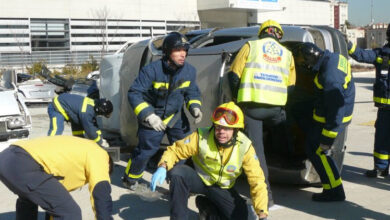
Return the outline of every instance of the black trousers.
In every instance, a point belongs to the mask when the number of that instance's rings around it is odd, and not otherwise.
[[[54,177],[44,172],[41,166],[23,149],[19,147],[11,146],[0,153],[0,180],[13,192],[19,196],[16,203],[16,220],[35,220],[38,216],[38,206],[46,210],[48,214],[52,216],[54,220],[81,220],[81,209],[73,199],[69,193],[59,181]]]
[[[263,128],[264,124],[274,128],[273,130],[274,140],[282,139],[285,138],[284,133],[284,129],[281,125],[285,122],[286,118],[285,111],[280,107],[272,107],[266,108],[258,107],[251,108],[243,106],[242,108],[245,115],[244,121],[245,125],[245,132],[249,139],[251,140],[254,147],[262,169],[264,173],[265,179],[267,185],[268,195],[269,201],[273,201],[272,193],[269,181],[268,174],[268,168],[266,160],[264,151],[263,134]]]
[[[215,209],[221,218],[219,219],[248,219],[248,211],[246,201],[238,194],[234,188],[228,189],[222,189],[218,186],[206,186],[193,168],[186,165],[177,165],[169,172],[170,186],[170,219],[188,219],[188,210],[187,206],[190,193],[193,193],[205,195],[208,200],[211,201],[211,205],[215,206]]]

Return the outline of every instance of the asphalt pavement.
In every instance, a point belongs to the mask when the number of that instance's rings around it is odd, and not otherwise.
[[[287,185],[272,184],[275,205],[271,208],[269,219],[273,220],[286,219],[311,220],[316,219],[336,219],[345,220],[376,219],[381,220],[390,219],[390,177],[373,179],[366,178],[364,174],[365,170],[373,168],[373,160],[372,156],[374,139],[374,125],[377,110],[372,101],[372,85],[374,81],[374,73],[370,72],[354,73],[357,92],[352,123],[349,127],[346,143],[347,147],[342,172],[342,177],[347,198],[346,202],[321,203],[311,202],[311,196],[312,192],[320,192],[321,188]],[[168,187],[166,183],[157,189],[161,194],[161,198],[155,201],[148,201],[142,196],[137,195],[122,187],[120,179],[126,166],[128,155],[121,155],[121,161],[116,164],[113,175],[111,177],[112,187],[113,213],[114,219],[169,219],[169,205],[166,194]],[[30,106],[30,111],[33,117],[33,127],[30,138],[46,135],[49,123],[45,105]],[[0,220],[15,219],[15,203],[17,197],[0,182]],[[88,188],[86,186],[81,189],[76,190],[71,193],[76,202],[80,205],[84,219],[94,219],[90,203]],[[190,219],[197,219],[197,211],[193,196],[189,198]],[[144,178],[146,184],[151,180],[151,173],[145,173]],[[66,125],[65,134],[71,134],[70,127]],[[40,209],[40,218],[44,219],[43,211]],[[244,183],[238,187],[246,187]],[[240,190],[247,191],[245,188]]]

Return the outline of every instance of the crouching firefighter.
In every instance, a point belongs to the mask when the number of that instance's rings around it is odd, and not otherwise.
[[[138,119],[138,137],[139,143],[132,153],[123,177],[123,183],[125,187],[132,190],[140,178],[141,178],[150,158],[159,150],[161,141],[166,133],[170,144],[187,136],[190,130],[190,125],[183,109],[184,102],[187,108],[195,119],[195,123],[199,123],[202,119],[201,104],[201,95],[198,87],[196,83],[196,69],[191,65],[185,61],[190,45],[180,33],[176,32],[172,32],[164,39],[162,47],[163,55],[162,59],[153,62],[142,68],[138,76],[131,86],[128,92],[128,99]]]
[[[345,201],[345,195],[339,171],[330,154],[333,143],[339,134],[342,133],[346,125],[351,122],[355,96],[355,88],[353,79],[351,76],[351,68],[347,59],[340,54],[322,50],[312,43],[303,43],[296,46],[293,50],[294,57],[297,65],[301,68],[306,68],[311,74],[315,74],[314,81],[315,100],[313,105],[315,109],[308,111],[304,111],[310,113],[301,125],[306,134],[305,150],[308,157],[320,177],[323,188],[323,193],[314,193],[312,197],[314,201],[330,202],[331,201]]]
[[[48,136],[61,135],[64,130],[64,121],[71,122],[72,135],[80,137],[86,137],[104,147],[108,147],[107,143],[101,136],[101,130],[97,127],[96,116],[102,115],[109,118],[113,110],[113,106],[111,101],[104,99],[94,100],[87,97],[66,93],[56,96],[48,106],[48,112],[50,119],[50,127],[48,132]]]
[[[244,116],[240,108],[232,102],[220,105],[216,108],[212,116],[213,126],[208,128],[200,128],[185,138],[176,142],[167,148],[162,157],[159,163],[159,167],[153,175],[151,183],[151,190],[155,191],[157,183],[162,184],[166,177],[167,169],[170,182],[170,215],[171,219],[188,219],[188,210],[187,206],[190,193],[202,194],[196,197],[196,204],[199,210],[200,219],[248,219],[248,211],[246,202],[237,192],[234,187],[236,181],[243,169],[246,174],[255,211],[260,219],[265,219],[268,214],[268,194],[264,174],[251,141],[239,130],[244,128]],[[183,164],[174,166],[176,162],[191,157],[194,163],[195,170],[187,165]]]
[[[376,48],[372,50],[364,50],[349,42],[348,45],[349,55],[354,59],[359,62],[374,64],[376,71],[376,77],[373,89],[374,93],[374,102],[376,107],[378,107],[377,116],[375,124],[374,158],[374,169],[366,171],[365,175],[368,177],[388,176],[389,172],[390,148],[390,74],[389,76],[390,68],[390,24],[389,24],[386,32],[387,38],[387,43],[381,48]]]
[[[38,217],[38,205],[47,212],[46,219],[63,220],[82,220],[81,210],[70,194],[69,192],[77,189],[88,183],[92,207],[97,220],[111,220],[112,205],[110,179],[109,175],[112,170],[113,164],[107,152],[92,141],[83,138],[68,136],[51,136],[16,142],[0,153],[0,180],[13,192],[19,196],[16,202],[16,220],[36,220]]]

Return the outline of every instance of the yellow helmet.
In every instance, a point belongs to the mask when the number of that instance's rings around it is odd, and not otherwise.
[[[283,37],[284,33],[284,32],[280,24],[277,22],[273,20],[268,20],[264,22],[263,22],[259,29],[258,33],[258,37],[262,31],[269,27],[275,27],[280,30],[280,31]]]
[[[232,102],[222,104],[215,109],[214,112],[212,116],[212,121],[214,124],[232,128],[244,128],[244,116],[242,111],[235,103],[231,101]]]

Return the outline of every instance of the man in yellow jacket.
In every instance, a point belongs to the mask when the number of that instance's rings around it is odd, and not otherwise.
[[[200,128],[184,139],[177,141],[165,151],[159,163],[159,167],[152,177],[151,188],[154,191],[158,182],[162,184],[166,177],[167,170],[169,170],[170,188],[170,203],[171,207],[170,212],[171,219],[188,219],[188,211],[187,204],[190,193],[195,193],[205,195],[196,197],[196,204],[200,212],[200,217],[212,216],[230,219],[247,219],[248,213],[246,202],[234,189],[234,184],[243,169],[247,177],[254,208],[260,219],[265,219],[268,214],[268,196],[264,175],[251,142],[239,129],[244,128],[244,117],[240,108],[232,102],[220,105],[216,108],[212,116],[213,126],[210,128]],[[196,170],[186,165],[178,165],[174,166],[178,161],[189,158],[191,156]]]
[[[237,97],[237,103],[242,109],[245,115],[245,132],[252,141],[265,176],[269,195],[270,207],[273,204],[272,195],[268,179],[268,170],[264,152],[263,135],[263,127],[265,123],[272,129],[270,133],[273,141],[273,148],[277,148],[284,144],[275,143],[286,137],[286,114],[284,108],[287,101],[288,93],[288,89],[295,84],[296,76],[294,60],[291,52],[279,42],[283,36],[284,32],[279,23],[273,20],[268,20],[263,22],[259,29],[258,34],[259,39],[248,41],[240,50],[231,66],[230,71],[228,75],[233,97]]]
[[[94,142],[90,140],[82,138],[69,136],[51,136],[22,141],[18,141],[0,153],[0,180],[13,192],[19,196],[16,203],[16,220],[32,220],[37,219],[38,210],[38,206],[44,209],[53,219],[70,220],[81,220],[81,209],[73,199],[69,192],[88,184],[91,197],[91,204],[97,220],[107,220],[112,219],[111,215],[112,207],[110,180],[109,174],[112,169],[112,161],[106,151]]]

